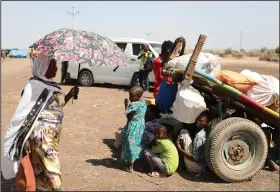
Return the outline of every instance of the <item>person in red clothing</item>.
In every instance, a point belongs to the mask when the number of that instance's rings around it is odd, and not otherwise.
[[[153,67],[153,71],[155,79],[154,80],[154,97],[155,99],[157,95],[159,90],[160,85],[164,78],[164,77],[162,73],[163,66],[162,62],[163,58],[164,57],[168,56],[169,51],[172,47],[173,46],[173,42],[171,41],[164,41],[161,48],[161,53],[155,60],[154,58]]]

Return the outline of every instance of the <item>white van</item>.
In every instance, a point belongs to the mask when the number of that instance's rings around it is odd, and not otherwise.
[[[90,86],[94,83],[107,83],[119,85],[125,85],[132,86],[138,84],[139,80],[138,79],[138,74],[140,62],[137,57],[141,50],[144,44],[149,44],[149,49],[152,53],[154,58],[158,57],[158,56],[161,51],[161,43],[152,41],[148,41],[143,39],[121,38],[111,38],[125,53],[129,57],[129,62],[123,66],[117,66],[119,67],[113,66],[91,67],[87,65],[81,65],[79,83],[83,86]],[[70,79],[77,79],[78,73],[78,64],[69,64],[67,72]],[[152,71],[149,75],[149,79],[152,84],[154,81],[154,76]]]

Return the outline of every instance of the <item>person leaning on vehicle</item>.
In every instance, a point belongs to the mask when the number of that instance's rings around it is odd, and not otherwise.
[[[145,91],[149,91],[149,81],[148,74],[149,76],[149,71],[145,69],[145,64],[146,64],[148,60],[152,59],[152,53],[149,51],[148,44],[144,44],[143,48],[140,52],[138,56],[139,61],[140,59],[139,76],[139,81],[140,85],[144,90]]]

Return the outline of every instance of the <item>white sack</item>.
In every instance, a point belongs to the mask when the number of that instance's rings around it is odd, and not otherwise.
[[[279,101],[279,79],[276,78],[270,75],[259,75],[259,74],[255,72],[251,72],[250,70],[244,70],[240,73],[247,76],[258,82],[261,85],[257,85],[247,92],[247,96],[259,103],[265,106],[269,106],[273,104],[277,101]]]
[[[201,71],[214,77],[216,77],[221,69],[220,62],[220,58],[210,53],[200,53],[196,64],[195,69]],[[190,58],[192,54],[188,54],[178,57],[177,57],[168,62],[166,66],[169,67],[173,67],[178,69],[185,70],[189,62]]]
[[[190,85],[180,85],[177,93],[173,111],[173,117],[179,121],[185,123],[194,123],[196,119],[202,112],[206,110],[206,104],[203,97],[201,96],[199,92]]]

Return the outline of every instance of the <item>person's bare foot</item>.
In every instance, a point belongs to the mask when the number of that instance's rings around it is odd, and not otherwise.
[[[278,172],[279,174],[279,166],[272,160],[268,160],[269,170],[273,172]]]
[[[132,167],[125,167],[125,169],[124,170],[129,173],[133,173],[134,171]]]
[[[160,174],[158,172],[154,171],[150,173],[147,174],[151,177],[156,177],[156,178],[160,177]]]
[[[269,166],[269,170],[273,172],[278,172],[279,174],[279,166],[275,167],[277,166]]]

